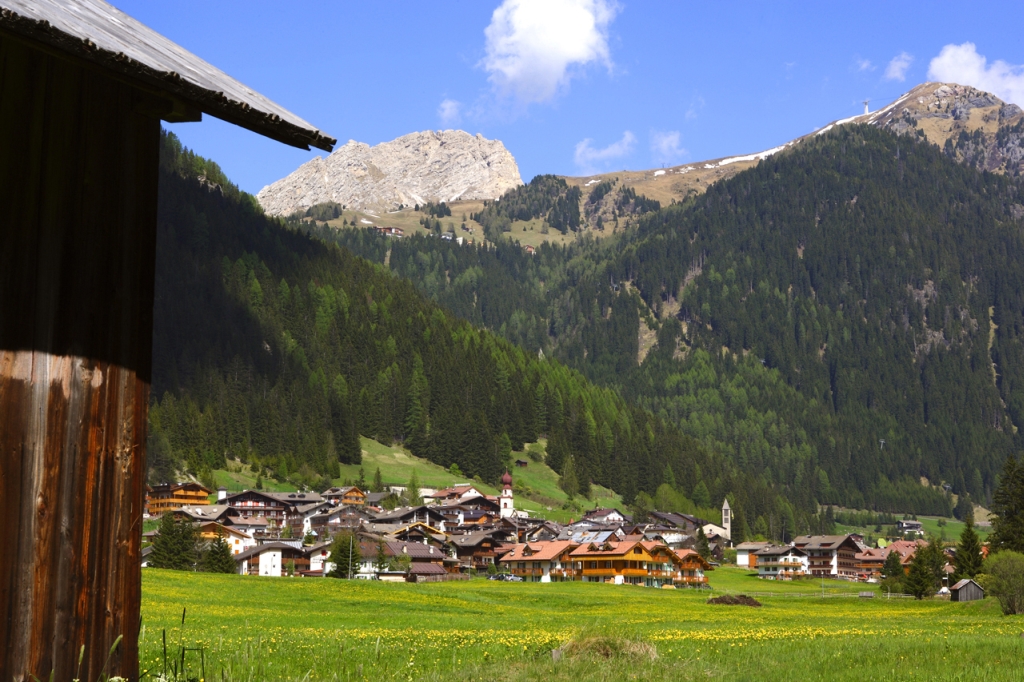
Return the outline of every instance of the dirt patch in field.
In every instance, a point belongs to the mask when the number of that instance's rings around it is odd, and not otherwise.
[[[740,605],[754,607],[760,607],[763,605],[755,599],[746,595],[724,595],[719,597],[709,598],[707,601],[708,604],[723,605]]]

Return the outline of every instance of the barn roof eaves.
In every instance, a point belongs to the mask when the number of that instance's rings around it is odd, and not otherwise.
[[[283,143],[305,149],[311,146],[330,152],[337,140],[136,20],[101,0],[0,0],[0,31],[43,44],[50,49],[93,64],[148,91],[167,95],[185,105]],[[177,107],[160,115],[166,120],[196,120]]]

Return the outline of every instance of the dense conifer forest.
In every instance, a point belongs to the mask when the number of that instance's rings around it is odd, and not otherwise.
[[[1018,427],[1024,419],[1024,291],[1021,187],[1014,180],[959,165],[932,144],[868,127],[844,126],[708,189],[707,194],[644,216],[638,230],[620,238],[597,241],[582,237],[569,247],[543,246],[531,257],[510,241],[479,249],[423,238],[390,242],[349,231],[320,234],[389,267],[461,317],[494,330],[527,349],[539,349],[653,411],[768,485],[783,487],[796,506],[809,509],[815,502],[895,512],[950,513],[951,501],[939,484],[984,503],[989,499],[1005,457],[1019,447]],[[645,328],[650,352],[639,348]]]
[[[752,514],[803,519],[805,526],[817,509],[793,509],[781,492],[748,475],[655,415],[622,399],[614,389],[596,387],[573,369],[464,321],[424,297],[411,283],[335,244],[328,244],[261,213],[254,199],[212,176],[204,160],[184,150],[172,134],[163,139],[154,336],[154,366],[149,451],[151,480],[163,481],[185,472],[204,478],[233,458],[267,474],[295,475],[313,487],[337,476],[337,463],[359,461],[358,433],[389,443],[399,441],[418,455],[493,483],[509,463],[509,452],[546,435],[548,464],[578,481],[580,494],[586,496],[592,481],[614,488],[629,502],[655,495],[668,475],[674,483],[666,492],[674,504],[694,508],[687,494],[698,488],[712,507],[728,494]],[[367,231],[358,234],[371,255],[381,251]]]

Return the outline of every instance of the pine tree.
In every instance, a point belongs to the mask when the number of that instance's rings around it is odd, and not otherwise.
[[[374,492],[379,493],[384,491],[384,484],[383,484],[381,472],[379,467],[377,467],[374,475],[373,482],[371,487],[371,491]]]
[[[699,508],[705,509],[710,507],[711,503],[710,493],[706,485],[703,480],[700,480],[694,488],[692,494],[692,498],[695,505]]]
[[[379,537],[377,541],[376,548],[375,567],[378,572],[381,572],[387,570],[388,564],[388,559],[385,542],[382,537]]]
[[[422,504],[422,498],[420,494],[420,486],[417,473],[415,469],[413,469],[407,488],[405,497],[406,503],[410,506],[416,506]]]
[[[172,513],[167,513],[162,516],[159,532],[154,542],[154,549],[151,561],[151,565],[156,568],[164,568],[178,570],[194,570],[198,551],[198,532],[194,524],[188,521],[176,521]]]
[[[237,572],[237,566],[232,554],[230,546],[224,539],[222,532],[218,531],[217,536],[214,541],[210,543],[203,557],[202,565],[204,571],[216,573],[233,573]]]
[[[695,548],[699,555],[707,561],[711,555],[708,539],[702,527],[698,527],[696,544]]]
[[[349,578],[358,573],[361,559],[359,540],[355,533],[347,530],[336,535],[331,545],[328,561],[332,563],[333,567],[329,574],[330,577],[341,578]]]
[[[669,463],[666,467],[664,475],[664,483],[668,484],[672,489],[677,490],[677,484],[673,469]]]
[[[991,509],[993,514],[992,533],[989,538],[990,547],[997,551],[1006,549],[1024,553],[1024,462],[1020,463],[1013,456],[1007,458],[997,487],[993,492]]]
[[[564,463],[562,469],[561,476],[559,480],[559,486],[566,494],[570,501],[578,494],[578,483],[572,456],[565,456]]]
[[[928,565],[926,547],[920,547],[915,554],[910,566],[909,572],[903,582],[905,591],[920,600],[924,597],[933,595],[935,591],[933,580],[933,575]]]
[[[965,525],[957,545],[954,561],[955,570],[954,577],[957,581],[966,578],[975,578],[981,572],[982,562],[982,547],[977,534],[974,529],[974,520],[973,513],[969,513],[965,520]]]
[[[882,568],[882,576],[886,579],[897,579],[902,580],[905,576],[899,552],[894,550],[890,550],[886,557],[885,561]]]

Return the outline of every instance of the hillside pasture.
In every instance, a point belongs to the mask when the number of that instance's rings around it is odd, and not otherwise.
[[[585,583],[542,584],[493,582],[480,579],[458,583],[402,584],[310,578],[267,578],[185,573],[147,569],[143,573],[143,631],[140,641],[142,666],[154,677],[164,671],[163,634],[171,657],[179,655],[177,646],[202,647],[206,679],[345,680],[599,680],[758,679],[855,680],[872,679],[1019,680],[1024,656],[1023,619],[1003,616],[994,600],[969,603],[857,598],[849,584],[832,598],[792,596],[802,585],[761,582],[738,571],[711,573],[712,586],[726,583],[759,593],[760,607],[707,605],[708,591],[653,589]],[[199,652],[185,652],[189,674],[201,674]]]

